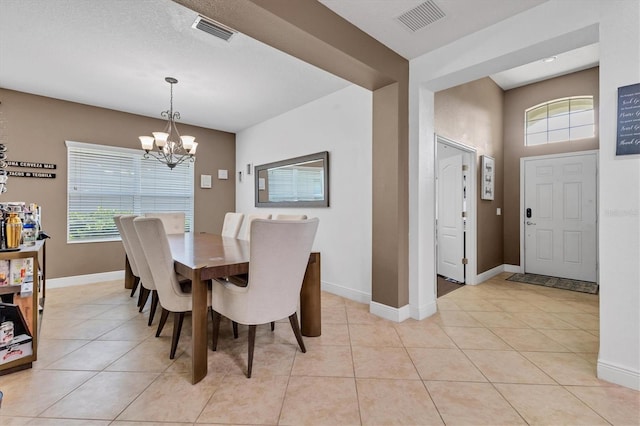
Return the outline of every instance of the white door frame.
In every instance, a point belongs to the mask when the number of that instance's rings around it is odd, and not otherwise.
[[[473,147],[468,146],[436,134],[434,134],[434,155],[437,173],[438,156],[437,155],[437,143],[443,143],[471,155],[466,185],[467,191],[466,197],[467,203],[467,227],[465,231],[465,250],[468,261],[465,278],[465,284],[470,285],[475,285],[477,278],[477,240],[476,225],[477,211],[476,207],[477,203],[476,199],[477,193],[476,187],[477,159],[477,150]],[[435,209],[434,213],[437,212],[438,195],[436,186]],[[434,220],[434,235],[437,234],[437,225]],[[434,243],[437,257],[437,238],[435,238]],[[437,265],[436,265],[434,278],[437,282]],[[437,294],[437,284],[433,292]]]
[[[525,162],[530,161],[581,156],[590,155],[595,155],[596,163],[596,176],[594,177],[596,181],[596,269],[596,278],[599,283],[599,255],[598,248],[599,222],[598,218],[599,206],[599,185],[597,176],[598,172],[598,150],[589,150],[585,151],[580,151],[564,153],[525,157],[520,158],[520,219],[519,223],[520,233],[520,266],[519,271],[513,271],[523,273],[525,270],[525,230],[523,225],[525,221]]]

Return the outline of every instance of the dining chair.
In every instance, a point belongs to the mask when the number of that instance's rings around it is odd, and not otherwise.
[[[248,345],[247,377],[251,377],[257,325],[269,323],[288,317],[292,329],[302,352],[306,352],[298,323],[297,310],[301,287],[319,222],[317,218],[299,221],[254,220],[251,227],[249,277],[248,286],[239,287],[225,281],[213,280],[212,285],[211,301],[213,325],[212,350],[216,351],[221,315],[234,322],[249,326]]]
[[[131,249],[129,243],[125,234],[122,228],[121,221],[121,217],[124,215],[114,215],[113,219],[121,238],[125,252],[126,257],[131,269],[134,279],[133,285],[131,290],[130,297],[133,297],[138,286],[140,281],[140,275],[138,270],[137,265],[131,254]],[[139,306],[142,294],[142,290],[139,296],[138,304]]]
[[[243,213],[227,212],[225,215],[222,229],[221,234],[223,237],[227,237],[236,238],[237,236],[243,221],[244,215]]]
[[[152,280],[156,288],[162,311],[161,317],[156,334],[156,338],[160,335],[170,312],[174,312],[174,326],[170,354],[170,359],[174,359],[180,336],[185,313],[192,311],[192,297],[190,289],[185,289],[180,283],[179,276],[174,269],[174,263],[168,239],[161,219],[152,217],[140,217],[135,219],[133,223],[145,256]],[[209,289],[208,300],[208,306],[210,306],[211,295]]]
[[[185,233],[185,212],[156,212],[154,213],[145,213],[144,217],[160,218],[162,222],[167,234],[180,234]]]
[[[238,233],[237,239],[240,239],[249,241],[251,236],[251,224],[254,220],[259,219],[271,219],[271,214],[247,214],[244,218],[242,225]]]
[[[158,296],[154,282],[150,272],[148,264],[142,248],[141,243],[134,226],[134,219],[138,216],[132,215],[128,215],[120,218],[122,228],[127,238],[131,253],[131,257],[135,262],[140,275],[141,287],[141,294],[139,306],[139,312],[143,312],[142,311],[147,302],[149,295],[151,295],[151,303],[149,315],[148,326],[152,324],[158,304]]]
[[[305,220],[307,219],[307,215],[303,215],[283,214],[279,214],[274,217],[275,220]]]

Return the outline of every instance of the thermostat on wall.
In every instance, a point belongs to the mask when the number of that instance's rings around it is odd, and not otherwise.
[[[228,170],[218,170],[218,179],[224,180],[228,179]]]

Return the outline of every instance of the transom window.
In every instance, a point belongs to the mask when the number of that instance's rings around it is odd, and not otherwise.
[[[184,212],[186,218],[185,231],[191,231],[193,224],[194,186],[194,167],[187,162],[183,163],[172,169],[154,159],[145,159],[140,150],[67,141],[68,166],[67,243],[110,241],[119,240],[120,237],[112,217],[117,214],[138,214],[156,212]]]
[[[577,96],[550,101],[530,108],[525,111],[525,146],[531,146],[549,143],[562,142],[595,137],[595,122],[593,100],[593,96]]]

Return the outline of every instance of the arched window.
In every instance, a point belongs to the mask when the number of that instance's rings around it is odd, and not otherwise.
[[[525,111],[525,145],[530,146],[595,137],[595,122],[593,100],[593,96],[577,96],[554,100],[531,107]]]

